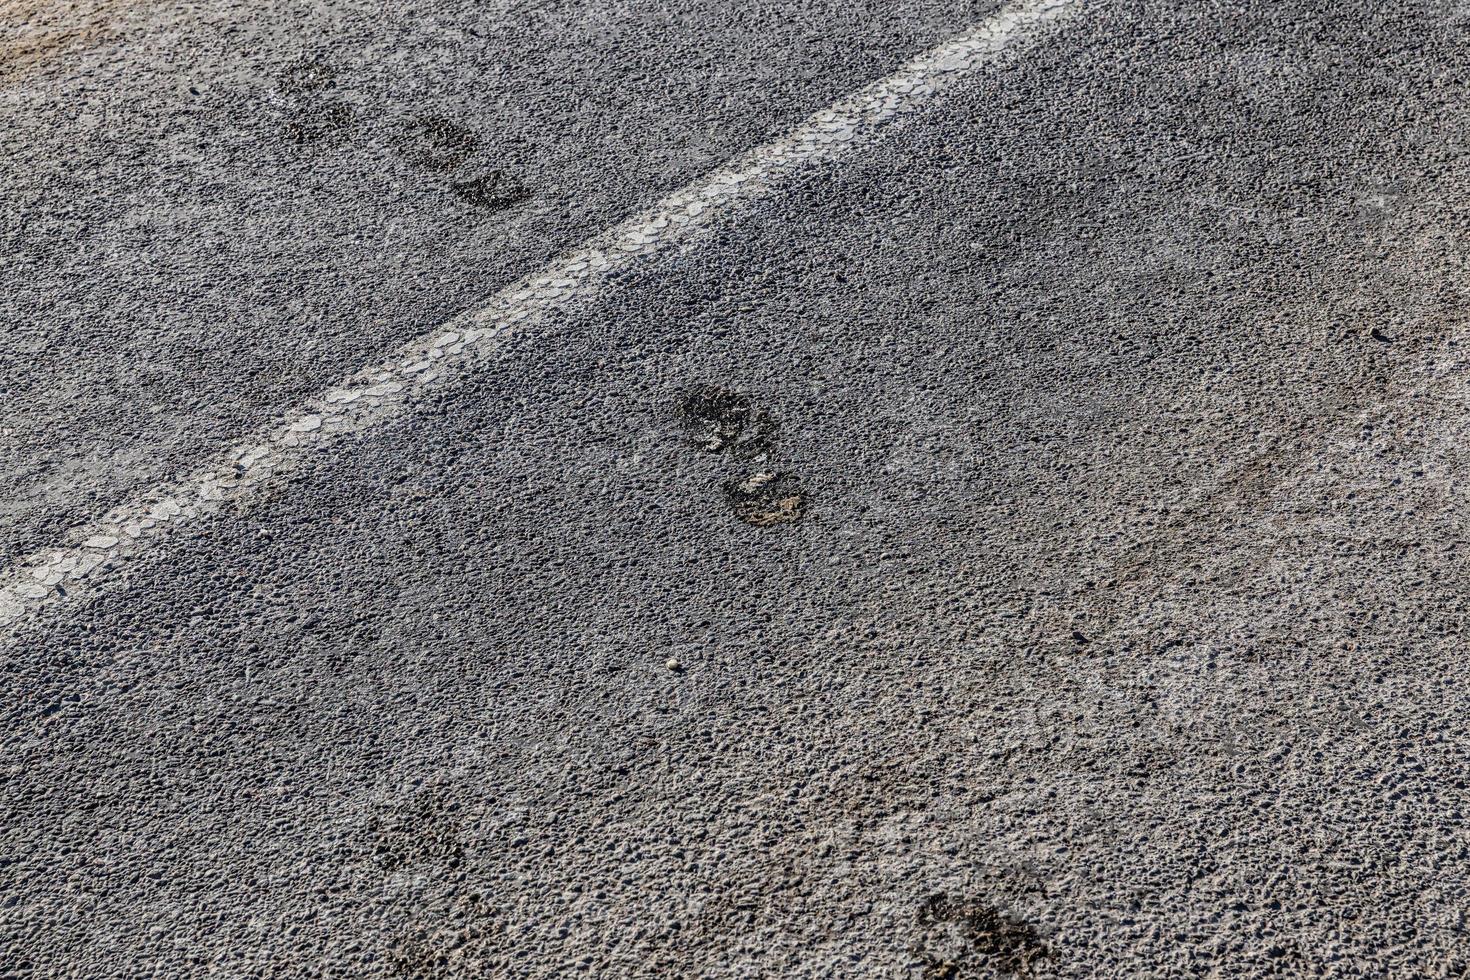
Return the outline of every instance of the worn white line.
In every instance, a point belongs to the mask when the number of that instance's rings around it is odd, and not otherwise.
[[[94,589],[183,525],[231,505],[249,501],[342,435],[371,428],[407,407],[427,390],[469,373],[510,335],[596,297],[614,276],[673,248],[686,248],[736,207],[772,193],[784,177],[798,169],[850,155],[889,125],[978,70],[1004,50],[1036,38],[1046,26],[1077,10],[1082,0],[1024,0],[1001,9],[974,28],[912,59],[891,75],[818,112],[780,140],[758,147],[491,297],[483,306],[461,315],[396,351],[386,360],[340,381],[292,414],[239,443],[222,458],[111,510],[96,523],[73,530],[63,545],[35,553],[0,574],[0,626],[14,630],[46,606]]]

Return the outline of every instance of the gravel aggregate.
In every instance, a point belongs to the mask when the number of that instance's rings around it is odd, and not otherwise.
[[[1148,3],[1092,3],[1051,40],[936,102],[858,156],[810,171],[700,245],[639,268],[591,305],[508,342],[502,354],[383,425],[313,457],[275,493],[142,556],[119,586],[44,618],[0,648],[0,972],[19,976],[644,977],[1454,977],[1466,974],[1467,757],[1467,392],[1467,11],[1449,3]],[[720,47],[769,71],[752,91],[805,77],[769,48],[809,24],[845,55],[813,67],[804,114],[982,13],[937,4],[932,39],[904,14],[777,7],[688,8],[691,37],[722,15],[752,26]],[[455,245],[424,252],[421,305],[368,300],[409,281],[346,251],[341,291],[300,288],[299,303],[400,309],[406,336],[510,271],[460,276]],[[257,336],[313,390],[378,342],[348,340],[350,321],[280,317]],[[84,466],[65,494],[18,466],[12,541],[154,472],[154,467]],[[143,395],[81,360],[38,349],[33,394],[73,377],[110,434]],[[165,412],[183,454],[204,434],[276,405],[282,389],[262,380],[247,396],[208,394]],[[189,335],[237,379],[252,376],[243,320],[188,306],[199,331],[156,341],[169,359]],[[552,33],[505,85],[563,84],[603,63]],[[639,83],[704,91],[665,57]],[[471,141],[429,123],[434,160],[457,158]],[[126,322],[135,273],[116,273],[119,301],[96,324]],[[504,230],[528,255],[549,244],[513,222]],[[648,163],[629,184],[689,179]],[[589,140],[609,118],[566,110]],[[486,144],[493,128],[433,109]],[[321,70],[306,65],[287,86],[319,91]],[[887,23],[909,30],[866,42],[858,31]],[[382,263],[403,260],[400,244],[374,239]],[[634,200],[609,189],[603,218]],[[144,360],[107,354],[122,377]],[[380,228],[385,205],[357,196]],[[657,116],[635,86],[626,103]],[[255,292],[219,298],[254,310]]]

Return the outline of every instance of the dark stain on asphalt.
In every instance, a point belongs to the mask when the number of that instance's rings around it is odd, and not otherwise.
[[[438,794],[425,793],[403,805],[373,818],[368,828],[374,843],[372,854],[375,863],[385,871],[392,872],[411,866],[427,864],[448,870],[457,869],[464,860],[464,849],[458,831],[458,823],[451,806],[445,804]]]
[[[283,127],[286,138],[295,144],[307,144],[341,137],[353,128],[356,120],[354,110],[345,102],[324,97],[322,93],[336,86],[337,69],[325,61],[307,58],[289,65],[277,79],[274,87],[286,102],[286,119]]]
[[[449,189],[454,195],[475,207],[494,212],[505,209],[529,197],[529,191],[522,185],[500,171],[494,171],[468,180],[450,182]]]
[[[756,527],[766,527],[783,523],[793,523],[802,518],[807,511],[808,501],[797,477],[787,472],[764,471],[750,474],[744,478],[730,481],[725,486],[725,496],[735,516],[743,522]]]
[[[350,106],[339,102],[323,102],[296,109],[285,124],[285,134],[293,143],[304,144],[341,136],[352,128],[355,116]]]
[[[334,66],[319,58],[304,58],[286,68],[278,79],[277,88],[283,94],[294,96],[303,95],[334,87],[338,71]]]
[[[430,115],[409,118],[401,123],[395,142],[396,147],[405,160],[417,168],[434,172],[447,172],[466,162],[479,146],[480,138],[467,128],[442,116]]]
[[[726,454],[732,459],[766,462],[776,454],[781,427],[776,417],[758,405],[745,393],[714,385],[702,385],[687,392],[678,404],[677,415],[688,441],[697,448],[710,454]],[[723,484],[724,497],[735,516],[744,523],[757,527],[796,522],[808,512],[808,497],[795,473],[762,467],[747,471]]]
[[[728,450],[734,455],[744,458],[760,458],[768,456],[775,450],[779,435],[779,423],[772,415],[755,405],[747,394],[714,386],[703,386],[688,393],[681,402],[679,414],[692,444],[708,452],[716,453]]]
[[[1051,952],[1035,928],[1003,913],[984,901],[937,894],[928,897],[920,906],[917,917],[918,925],[928,933],[958,928],[959,947],[957,952],[939,953],[920,951],[926,980],[960,980],[992,975],[996,972],[1019,977],[1030,976],[1034,962],[1051,957]]]
[[[285,137],[295,144],[308,144],[343,135],[353,128],[358,120],[351,105],[327,95],[338,86],[339,68],[319,58],[305,57],[287,67],[276,80],[275,89],[286,104]],[[464,125],[441,115],[409,116],[399,120],[390,138],[391,145],[410,166],[427,173],[447,174],[463,166],[481,146],[480,137]],[[493,170],[447,183],[448,193],[475,208],[492,213],[501,211],[532,196],[528,188],[501,170]]]

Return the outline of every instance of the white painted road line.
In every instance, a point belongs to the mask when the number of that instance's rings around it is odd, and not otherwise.
[[[814,115],[784,138],[757,148],[490,298],[487,302],[406,345],[382,363],[361,370],[231,449],[224,457],[113,509],[94,524],[73,530],[63,545],[38,552],[0,573],[0,626],[15,630],[44,607],[100,587],[136,557],[185,524],[219,510],[224,504],[251,500],[339,436],[369,429],[404,409],[426,390],[472,371],[511,334],[596,297],[614,275],[672,249],[688,247],[737,206],[771,194],[785,176],[802,167],[849,156],[892,123],[982,68],[1001,52],[1039,37],[1043,28],[1078,10],[1082,0],[1026,0],[1007,6],[972,29],[908,61],[899,70]]]

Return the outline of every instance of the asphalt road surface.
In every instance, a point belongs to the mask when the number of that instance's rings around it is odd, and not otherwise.
[[[16,620],[0,642],[0,975],[22,977],[1459,977],[1470,971],[1470,690],[1464,636],[1470,611],[1470,279],[1470,9],[1458,3],[1133,3],[1086,1],[835,158],[784,175],[758,203],[721,213],[707,235],[634,267],[380,421],[303,454],[299,467],[156,540],[89,586]],[[3,502],[0,549],[7,566],[200,461],[598,233],[996,13],[988,4],[459,5],[435,2],[413,12],[364,4],[5,7],[4,59]]]

